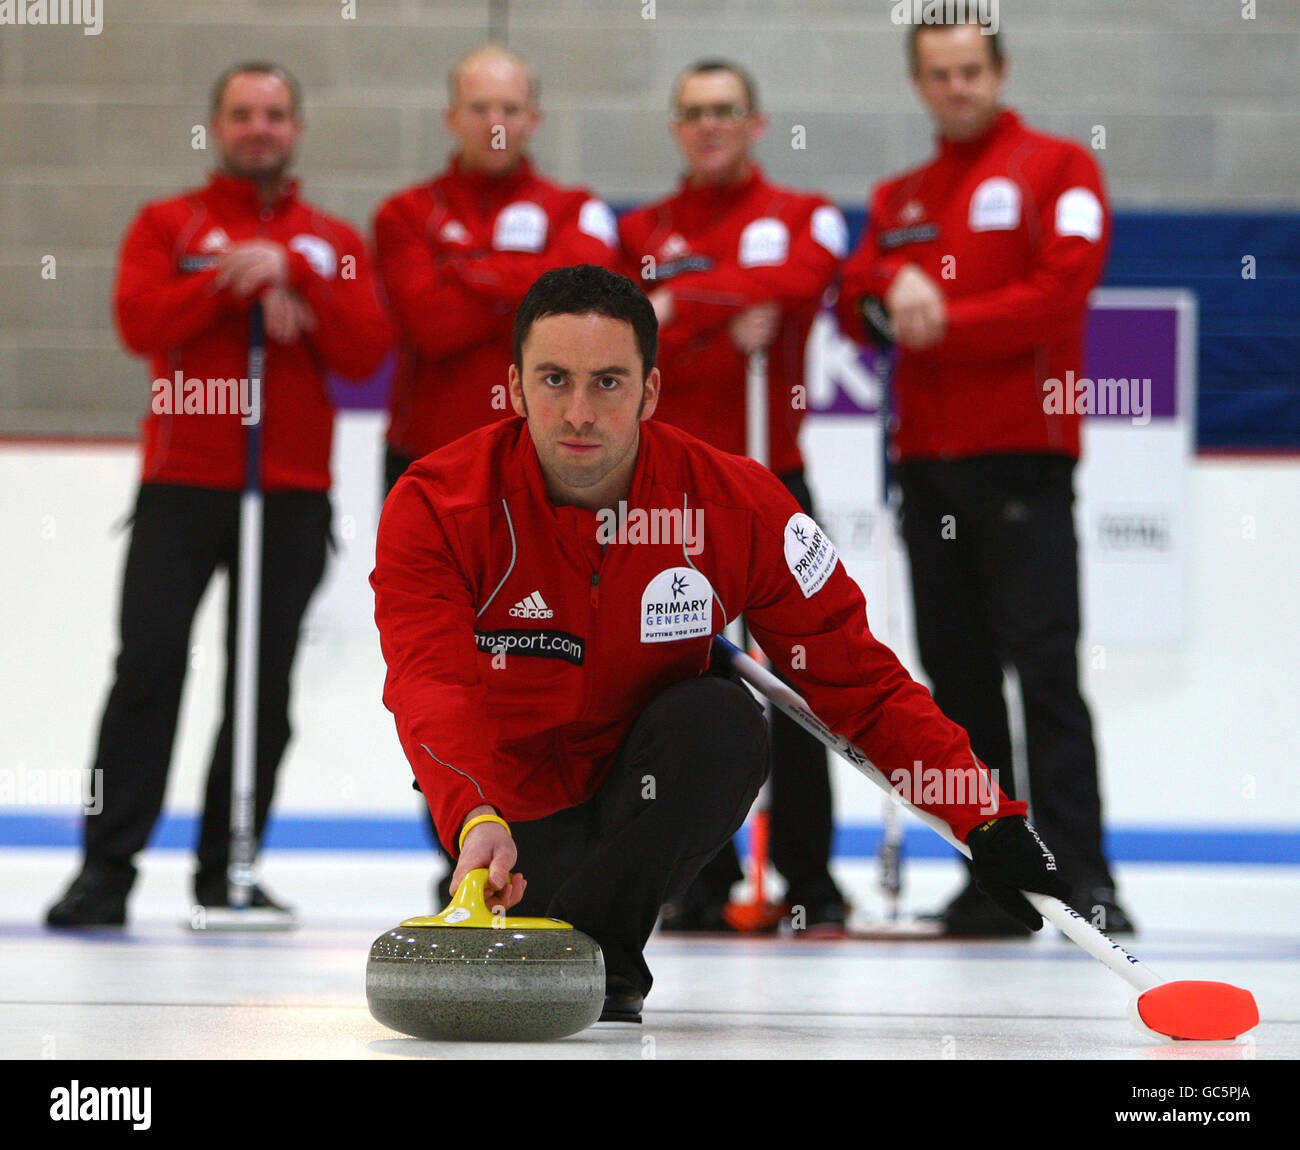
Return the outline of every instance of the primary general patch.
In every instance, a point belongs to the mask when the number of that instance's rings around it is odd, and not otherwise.
[[[710,582],[698,571],[689,567],[673,567],[662,571],[647,584],[643,594],[641,606],[641,643],[669,642],[713,634],[712,605],[713,592]]]
[[[787,564],[805,598],[810,597],[820,589],[830,577],[838,560],[836,549],[830,539],[812,518],[802,513],[797,513],[790,518],[785,527],[784,536],[784,553]]]

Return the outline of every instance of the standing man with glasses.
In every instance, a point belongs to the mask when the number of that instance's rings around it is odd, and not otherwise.
[[[619,223],[626,269],[646,289],[660,325],[660,361],[664,383],[656,419],[672,423],[724,451],[746,455],[746,378],[751,355],[766,356],[768,393],[766,461],[808,515],[814,514],[797,435],[805,411],[804,360],[807,337],[822,298],[847,250],[847,229],[840,211],[825,198],[768,183],[753,153],[766,128],[753,79],[740,65],[710,58],[689,66],[673,85],[672,130],[686,169],[676,194],[625,215]],[[845,901],[830,874],[831,796],[824,747],[779,712],[772,721],[773,769],[771,788],[771,859],[787,882],[786,902],[803,910],[796,919],[811,936],[844,933]],[[665,930],[728,930],[722,911],[732,886],[742,875],[730,845],[707,867],[690,891],[665,913]]]

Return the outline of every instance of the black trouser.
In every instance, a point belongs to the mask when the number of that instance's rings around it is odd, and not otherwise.
[[[771,862],[786,881],[786,902],[812,908],[844,901],[829,871],[833,824],[832,798],[825,746],[778,709],[772,708],[771,731],[772,754],[769,846]],[[725,903],[732,885],[743,877],[734,845],[728,842],[709,865],[683,901],[684,907]],[[778,476],[805,512],[815,517],[810,493],[801,470]]]
[[[677,896],[741,826],[765,777],[770,747],[762,711],[745,687],[722,676],[705,676],[671,685],[649,704],[629,731],[599,792],[586,803],[539,820],[511,824],[518,851],[517,869],[528,880],[525,895],[512,914],[552,915],[574,924],[601,944],[608,973],[623,975],[645,995],[653,980],[642,953],[665,900]]]
[[[198,883],[223,885],[228,859],[231,788],[234,656],[238,613],[239,493],[176,485],[144,484],[138,495],[122,588],[119,651],[115,677],[102,718],[94,767],[103,770],[103,810],[84,821],[86,866],[128,886],[135,876],[133,857],[144,847],[162,808],[185,674],[189,663],[191,627],[198,604],[217,567],[231,572],[227,614],[224,715],[211,760],[198,848]],[[322,577],[330,534],[330,504],[326,493],[291,491],[264,495],[256,769],[256,829],[259,840],[271,805],[276,771],[288,741],[290,677],[303,614]]]
[[[1060,862],[1063,877],[1073,885],[1113,885],[1103,850],[1096,756],[1089,712],[1079,690],[1077,656],[1079,617],[1077,546],[1072,509],[1074,460],[1059,454],[989,455],[955,461],[914,461],[899,465],[897,473],[903,495],[902,532],[909,555],[919,655],[940,710],[968,731],[975,754],[999,775],[1001,789],[1014,798],[1011,739],[1003,691],[1003,666],[1015,667],[1023,700],[1029,782],[1035,825]]]
[[[384,487],[385,495],[390,492],[397,481],[415,459],[396,452],[390,447],[386,446],[384,460]]]

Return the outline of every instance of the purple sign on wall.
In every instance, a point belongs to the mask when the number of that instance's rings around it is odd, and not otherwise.
[[[362,382],[349,381],[331,373],[326,376],[330,397],[339,410],[382,410],[386,408],[397,361],[397,351],[392,351],[373,374]]]
[[[1105,307],[1090,309],[1086,318],[1084,360],[1085,376],[1095,382],[1100,379],[1117,379],[1141,382],[1149,391],[1150,404],[1147,410],[1152,418],[1173,418],[1177,413],[1177,334],[1178,312],[1170,308]],[[1126,413],[1096,412],[1102,418],[1126,418]]]

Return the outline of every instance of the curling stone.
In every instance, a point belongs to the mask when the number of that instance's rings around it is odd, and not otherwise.
[[[375,1019],[398,1032],[425,1039],[485,1041],[532,1041],[562,1038],[584,1029],[599,1019],[605,998],[605,972],[601,948],[589,937],[557,918],[496,916],[486,906],[484,891],[488,870],[469,871],[447,908],[438,915],[408,919],[373,942],[367,963],[366,985],[369,1010]]]

